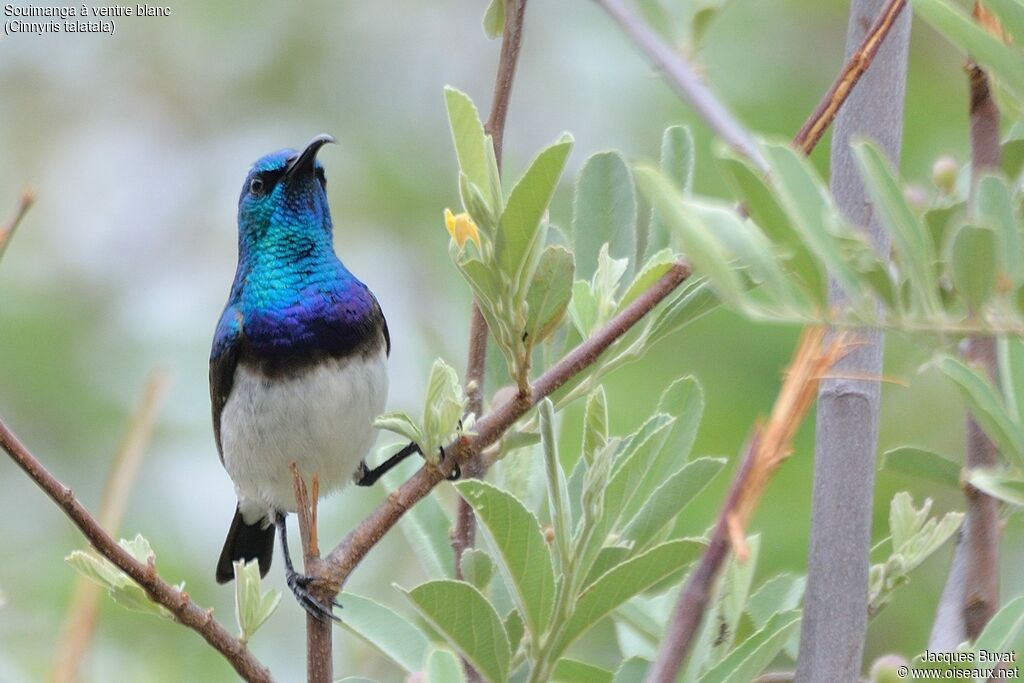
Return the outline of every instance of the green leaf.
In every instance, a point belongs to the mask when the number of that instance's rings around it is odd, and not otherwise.
[[[340,622],[340,626],[355,634],[407,672],[412,673],[420,669],[430,648],[430,643],[420,630],[405,618],[388,607],[369,598],[344,591],[338,599],[344,606],[344,619]]]
[[[483,20],[483,26],[485,34],[488,38],[495,39],[502,35],[505,21],[505,0],[491,0],[485,13]]]
[[[504,627],[508,635],[511,650],[514,656],[525,633],[525,627],[522,619],[518,611],[513,608],[506,616],[504,620]]]
[[[960,466],[937,453],[920,448],[903,446],[886,452],[883,457],[882,468],[915,478],[920,478],[947,485],[958,489],[960,485]]]
[[[485,593],[493,575],[494,567],[493,561],[487,552],[478,548],[468,548],[462,553],[461,563],[462,575],[465,580],[473,585],[479,590]]]
[[[603,243],[609,243],[609,254],[616,258],[629,258],[634,255],[637,212],[637,203],[633,181],[628,166],[620,154],[616,152],[600,152],[587,159],[578,177],[574,196],[572,229],[579,276],[586,278],[591,277],[597,266],[597,256]]]
[[[782,573],[767,580],[752,594],[747,602],[746,609],[756,630],[762,629],[775,614],[797,609],[800,605],[806,584],[806,577],[787,573]]]
[[[606,394],[603,385],[600,385],[589,394],[586,405],[584,419],[582,450],[583,458],[588,464],[593,462],[596,453],[605,447],[609,438],[609,421]]]
[[[399,519],[398,525],[417,558],[423,563],[428,575],[434,578],[451,578],[453,574],[452,550],[449,537],[452,521],[447,511],[436,496],[427,496],[410,509]],[[400,466],[387,473],[382,480],[385,490],[395,490],[412,475],[416,468],[415,463],[410,463],[404,467]],[[388,456],[397,448],[393,446],[387,450]]]
[[[668,438],[663,448],[680,464],[689,457],[701,419],[705,403],[703,391],[699,381],[692,376],[685,376],[675,380],[662,394],[658,402],[657,412],[668,414],[676,418]]]
[[[654,311],[655,320],[651,328],[648,344],[652,345],[717,308],[720,304],[708,282],[702,278],[692,277],[672,295],[663,306]]]
[[[988,623],[974,644],[974,651],[984,650],[990,653],[1017,653],[1018,659],[1024,644],[1024,596],[1018,596],[1010,601],[997,612]]]
[[[684,196],[691,192],[695,160],[695,147],[692,135],[688,127],[679,125],[666,128],[662,137],[660,163],[660,168],[665,177],[669,179]],[[652,212],[647,248],[647,252],[668,247],[670,243],[669,231],[656,212]]]
[[[573,143],[572,137],[566,134],[557,142],[541,152],[513,188],[501,217],[495,248],[497,261],[502,271],[518,286],[524,279],[523,274],[530,275],[529,261],[532,253],[540,254],[541,220],[552,198]]]
[[[485,146],[489,143],[476,108],[468,95],[450,86],[445,86],[444,93],[452,137],[461,171],[480,189],[490,206],[495,205],[495,198],[490,193],[487,158]]]
[[[978,468],[967,471],[967,479],[972,485],[991,496],[1018,507],[1024,507],[1024,479],[1018,474],[1005,472],[997,469],[987,468]]]
[[[424,583],[405,593],[423,617],[491,683],[505,683],[509,672],[510,654],[508,638],[501,620],[493,607],[481,593],[469,583],[449,580],[438,580]]]
[[[109,596],[118,604],[132,611],[173,619],[171,612],[162,606],[150,600],[141,586],[107,559],[96,555],[91,552],[74,551],[64,559],[80,573],[107,590]],[[118,544],[135,559],[143,564],[155,560],[155,555],[147,539],[138,534],[132,540],[121,539]],[[177,586],[180,591],[185,584]]]
[[[463,668],[457,657],[451,651],[435,649],[431,651],[426,661],[425,672],[423,683],[463,683],[465,679]]]
[[[374,421],[374,427],[397,434],[408,440],[421,444],[424,440],[424,436],[419,425],[408,415],[401,411],[393,411],[378,416]]]
[[[460,171],[459,176],[459,187],[461,200],[465,209],[476,224],[485,234],[493,239],[496,228],[496,218],[481,189],[469,179],[465,173]],[[463,249],[459,249],[458,254],[465,253]],[[474,244],[470,240],[467,245]]]
[[[957,384],[974,418],[989,437],[997,446],[1004,457],[1011,458],[1019,465],[1024,465],[1024,430],[1007,412],[1000,397],[990,383],[977,372],[956,358],[945,356],[938,363],[938,368]]]
[[[554,668],[551,681],[555,683],[612,683],[613,676],[612,672],[594,665],[574,659],[563,658],[558,661]]]
[[[886,562],[872,565],[869,572],[869,615],[874,616],[891,600],[891,595],[895,588],[905,583],[910,572],[918,566],[951,537],[961,525],[964,514],[951,512],[946,514],[940,519],[929,517],[933,500],[927,498],[919,508],[915,507],[909,492],[899,492],[892,498],[889,523],[891,538],[892,553]]]
[[[639,657],[633,657],[624,661],[614,675],[613,683],[642,683],[651,663],[647,660]]]
[[[938,282],[934,264],[936,259],[935,248],[928,233],[910,208],[888,162],[878,148],[869,142],[861,142],[854,145],[854,150],[861,168],[862,177],[885,226],[892,238],[893,247],[899,256],[899,261],[908,273],[911,289],[922,312],[930,316],[942,309],[938,299]]]
[[[620,312],[664,276],[673,266],[677,260],[676,256],[672,250],[666,248],[651,256],[639,271],[632,281],[619,301],[616,312]]]
[[[235,612],[240,631],[240,640],[244,643],[249,640],[276,609],[281,599],[280,591],[261,592],[261,576],[258,562],[254,560],[247,562],[239,560],[233,563],[235,579]]]
[[[611,519],[630,519],[644,503],[650,493],[661,481],[650,477],[652,468],[672,431],[675,421],[673,416],[659,413],[652,416],[635,432],[624,440],[620,449],[606,496],[616,513]]]
[[[1024,102],[1024,62],[1013,48],[1005,45],[980,26],[969,15],[945,0],[913,0],[914,14],[919,16],[986,68],[1010,90],[1018,102]]]
[[[554,332],[564,317],[572,295],[574,269],[573,254],[562,246],[548,246],[542,253],[527,294],[527,324],[525,332],[527,346],[531,347],[541,342]]]
[[[574,283],[572,296],[569,308],[570,316],[578,332],[583,339],[588,338],[597,325],[599,303],[588,281],[578,280]]]
[[[832,275],[842,287],[856,302],[863,291],[859,280],[847,261],[836,238],[845,228],[831,204],[827,190],[809,161],[787,144],[769,144],[764,147],[766,157],[770,164],[779,199],[800,238],[827,267]]]
[[[801,618],[799,609],[777,614],[771,618],[767,624],[729,652],[721,661],[710,669],[699,679],[700,683],[746,683],[753,680],[772,662],[785,645],[790,636],[799,626]]]
[[[730,256],[744,268],[744,273],[763,291],[764,297],[774,310],[784,313],[792,311],[802,311],[808,308],[806,296],[802,296],[791,284],[789,275],[782,270],[782,262],[779,251],[753,223],[738,216],[734,207],[715,202],[691,200],[692,208],[708,233],[714,235]]]
[[[696,559],[703,548],[702,544],[689,540],[677,540],[664,543],[612,569],[584,589],[577,600],[572,615],[566,623],[555,651],[561,653],[575,640],[609,613],[630,598],[662,580]]]
[[[448,442],[456,431],[464,413],[466,400],[457,374],[454,369],[441,359],[436,359],[432,367],[425,397],[422,430],[423,440],[418,443],[427,462],[437,462],[440,457],[439,449]]]
[[[1011,192],[1005,180],[997,176],[985,175],[977,182],[975,207],[979,217],[988,227],[992,227],[998,236],[998,260],[1001,272],[1009,276],[1010,282],[1016,285],[1024,281],[1024,247],[1022,243],[1020,222],[1016,213]],[[974,267],[979,268],[985,267],[982,262]]]
[[[721,298],[736,305],[744,288],[731,264],[728,252],[707,230],[692,208],[683,202],[681,195],[659,171],[639,165],[635,170],[637,184],[648,201],[666,223],[680,237],[686,257],[694,271],[706,277]]]
[[[548,625],[554,603],[555,584],[550,555],[537,519],[521,502],[509,493],[480,480],[467,480],[454,484],[460,494],[474,509],[493,540],[501,560],[501,564],[514,588],[517,604],[532,634],[539,636]]]
[[[555,418],[553,405],[549,398],[545,398],[538,407],[545,463],[549,516],[554,527],[556,553],[560,571],[565,574],[570,564],[572,523],[567,481],[560,461],[557,438],[555,434],[554,425]]]
[[[639,511],[625,527],[622,537],[635,543],[637,548],[644,548],[657,536],[659,532],[674,521],[676,517],[703,488],[719,473],[727,460],[720,458],[699,458],[686,464],[654,490]]]
[[[996,278],[996,235],[990,228],[964,225],[957,232],[954,238],[951,267],[954,286],[961,295],[972,312],[977,313],[992,295]]]

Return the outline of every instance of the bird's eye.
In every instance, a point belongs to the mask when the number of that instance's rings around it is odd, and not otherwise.
[[[263,180],[259,178],[253,178],[250,182],[249,187],[249,193],[255,196],[261,196],[264,192],[265,186]]]
[[[315,173],[317,178],[322,188],[326,190],[326,181],[324,169],[320,167],[317,167]]]

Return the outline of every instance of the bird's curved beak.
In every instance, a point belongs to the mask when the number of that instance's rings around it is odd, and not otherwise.
[[[285,178],[288,178],[305,173],[311,173],[314,167],[314,163],[318,152],[323,145],[330,143],[336,143],[336,139],[332,136],[328,134],[321,134],[314,137],[307,145],[304,150],[291,160],[285,172]]]

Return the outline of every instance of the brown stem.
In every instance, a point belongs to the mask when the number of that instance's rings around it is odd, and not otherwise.
[[[999,545],[1000,529],[998,501],[967,483],[963,488],[968,503],[964,525],[964,547],[967,557],[962,609],[967,638],[975,640],[999,607]],[[972,187],[971,204],[975,202],[974,191],[981,175],[998,169],[1000,161],[999,110],[992,96],[987,75],[977,64],[969,63],[967,67],[970,93],[970,124]],[[997,448],[980,427],[972,415],[967,415],[967,447],[965,461],[967,468],[995,467],[999,461]],[[996,362],[996,342],[993,337],[971,336],[966,341],[965,360],[983,370],[993,382],[997,381]]]
[[[245,681],[270,682],[272,678],[266,667],[260,663],[239,639],[234,636],[212,617],[212,612],[195,604],[186,593],[175,588],[161,579],[152,564],[139,562],[114,541],[67,487],[50,474],[17,438],[4,423],[0,421],[0,447],[9,454],[14,461],[61,509],[78,528],[97,552],[124,572],[143,588],[149,598],[169,610],[178,622],[194,630],[225,658]]]
[[[319,555],[316,524],[319,487],[317,474],[313,473],[311,485],[313,492],[311,499],[306,484],[300,475],[296,462],[290,463],[304,563],[304,570],[307,575],[315,575],[322,561]],[[307,683],[331,683],[333,675],[332,625],[329,620],[317,618],[307,613],[306,618],[307,650]],[[330,598],[324,601],[323,589],[317,590],[317,586],[312,586],[314,597],[330,605]]]
[[[854,89],[857,83],[873,61],[890,30],[906,5],[906,0],[888,0],[867,32],[860,44],[847,61],[839,75],[794,138],[794,145],[800,148],[805,154],[809,155],[833,121],[836,115]]]
[[[453,457],[446,458],[444,468],[427,464],[395,491],[337,545],[325,559],[317,578],[336,593],[347,578],[369,551],[412,505],[424,497],[451,472],[452,463],[463,464],[499,439],[503,433],[539,401],[549,395],[591,364],[612,344],[621,337],[657,305],[677,289],[689,275],[689,266],[678,261],[671,269],[602,328],[559,361],[537,380],[529,394],[518,394],[499,405],[474,424],[474,435],[464,435],[446,448],[446,453]]]
[[[499,173],[502,166],[504,132],[510,98],[522,40],[523,23],[527,0],[506,0],[505,15],[500,54],[490,114],[484,129],[490,135]],[[465,379],[467,396],[467,412],[478,416],[482,414],[488,328],[478,304],[474,299],[471,311],[468,359]],[[454,555],[454,571],[457,578],[462,579],[461,559],[465,551],[475,544],[475,515],[468,503],[459,497],[457,503],[455,528],[452,535],[452,544]],[[463,469],[463,477],[480,478],[486,473],[487,463],[478,457],[473,457]],[[464,659],[463,665],[471,682],[480,677]]]
[[[35,195],[33,190],[26,188],[21,195],[14,215],[10,221],[4,227],[0,228],[0,258],[2,258],[7,247],[13,235],[20,223],[35,200]]]
[[[129,423],[127,432],[116,453],[104,491],[98,516],[99,525],[113,534],[117,532],[142,459],[146,451],[157,415],[170,383],[170,376],[167,372],[155,371],[148,378],[140,401]],[[70,605],[62,627],[60,639],[55,650],[54,667],[50,676],[51,683],[70,683],[78,679],[78,671],[92,639],[101,586],[80,575],[75,582]]]
[[[675,680],[697,634],[713,592],[716,579],[732,548],[739,561],[746,561],[747,553],[744,529],[772,475],[791,452],[791,443],[816,394],[819,381],[830,367],[851,348],[840,338],[835,338],[823,349],[824,331],[820,328],[808,328],[796,350],[784,383],[777,398],[770,418],[764,426],[756,428],[733,480],[725,503],[713,529],[707,550],[682,588],[656,659],[646,675],[645,683],[670,683]]]

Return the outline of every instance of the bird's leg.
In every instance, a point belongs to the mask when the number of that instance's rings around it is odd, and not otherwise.
[[[275,517],[275,524],[278,529],[284,558],[286,581],[298,602],[309,614],[321,621],[329,619],[340,622],[340,619],[333,614],[331,607],[316,599],[308,589],[311,577],[296,572],[292,563],[287,541],[285,514],[277,513]],[[332,600],[331,605],[341,607],[336,601]]]
[[[414,442],[410,443],[376,467],[371,470],[366,465],[365,460],[361,461],[353,476],[354,483],[358,486],[371,486],[385,474],[405,459],[414,453],[420,452],[419,446]]]

